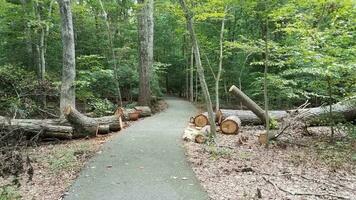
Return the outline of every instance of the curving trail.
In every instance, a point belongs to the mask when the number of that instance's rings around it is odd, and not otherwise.
[[[203,200],[208,199],[206,192],[202,189],[193,172],[186,160],[181,140],[181,136],[184,129],[190,116],[194,115],[196,110],[194,106],[188,102],[174,98],[167,98],[168,108],[166,111],[145,119],[124,130],[116,137],[104,146],[101,154],[94,157],[70,188],[68,194],[65,198],[67,200],[82,199],[80,200],[107,200],[111,199],[120,200]]]

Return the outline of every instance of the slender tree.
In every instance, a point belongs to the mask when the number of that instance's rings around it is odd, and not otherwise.
[[[216,112],[220,109],[219,94],[219,84],[222,72],[223,56],[223,48],[224,36],[225,18],[226,18],[224,14],[224,16],[222,20],[220,33],[219,46],[220,44],[219,59],[218,72],[216,78],[215,85],[215,89],[216,105],[215,110],[216,108]],[[225,7],[224,13],[225,15],[227,9]]]
[[[194,48],[195,62],[196,60],[197,69],[197,73],[199,77],[200,83],[203,93],[204,98],[207,105],[208,117],[210,124],[210,139],[213,139],[215,135],[216,131],[216,127],[215,122],[212,105],[212,101],[211,100],[210,95],[206,81],[205,82],[204,70],[202,66],[199,47],[194,28],[193,24],[193,20],[191,12],[187,6],[184,0],[179,0],[181,6],[185,14],[192,42]]]
[[[269,107],[268,90],[267,92],[268,84],[268,58],[269,54],[268,49],[268,18],[266,19],[265,32],[265,50],[264,55],[265,53],[264,66],[264,106],[265,111],[266,127],[267,141],[266,146],[268,146],[269,142],[269,137],[270,121],[268,111]]]
[[[142,7],[138,10],[138,22],[139,44],[139,58],[140,56],[139,65],[139,94],[138,103],[141,105],[149,105],[151,97],[150,80],[150,72],[152,68],[153,62],[153,38],[154,32],[153,34],[154,23],[153,14],[154,0],[138,0]]]
[[[107,31],[107,34],[109,42],[109,46],[112,56],[114,68],[114,75],[116,87],[117,92],[117,96],[116,103],[120,105],[121,107],[123,106],[122,101],[121,93],[120,88],[120,83],[118,77],[118,67],[116,54],[114,48],[113,39],[111,31],[110,24],[107,17],[107,13],[101,0],[99,0],[99,3],[101,7],[103,14],[106,27]]]
[[[190,102],[193,102],[194,100],[194,49],[193,45],[191,49],[190,64],[190,78],[189,83],[190,81],[189,86],[189,98]]]
[[[72,16],[71,8],[70,4],[70,0],[58,0],[60,10],[61,20],[61,31],[63,47],[63,58],[62,77],[60,99],[60,107],[61,117],[65,116],[64,115],[64,110],[67,105],[71,105],[71,106],[75,107],[75,78],[76,74],[75,69],[75,49],[74,36]]]

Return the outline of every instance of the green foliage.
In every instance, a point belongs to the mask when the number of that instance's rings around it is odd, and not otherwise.
[[[227,90],[232,84],[240,86],[247,95],[262,105],[263,100],[264,36],[268,19],[269,40],[268,86],[271,109],[292,108],[308,100],[315,106],[332,103],[348,97],[356,95],[356,75],[355,2],[351,0],[311,0],[294,0],[290,1],[274,0],[253,0],[249,1],[219,0],[186,0],[194,15],[195,25],[200,47],[202,60],[209,89],[213,91],[219,60],[219,37],[222,18],[226,18],[224,37],[223,70],[220,86],[221,102],[232,102]],[[57,106],[58,102],[58,89],[50,84],[60,85],[62,62],[61,32],[58,5],[50,0],[28,1],[14,1],[0,0],[0,76],[5,82],[0,83],[0,106],[1,114],[12,115],[16,111],[24,117],[34,114],[34,105],[39,105],[39,98],[34,96],[18,98],[14,89],[8,82],[19,83],[15,85],[16,89],[26,93],[38,93],[39,88],[54,91],[48,100]],[[108,39],[106,26],[101,8],[97,0],[72,2],[73,20],[75,31],[76,64],[77,68],[76,91],[77,100],[83,103],[102,104],[106,99],[116,103],[117,93],[114,63],[117,63],[117,73],[123,100],[132,103],[138,96],[139,77],[137,68],[138,64],[137,16],[135,12],[139,6],[133,1],[103,1],[112,37],[112,45]],[[186,80],[190,65],[191,44],[183,13],[177,1],[157,0],[155,4],[154,57],[155,64],[151,70],[151,88],[153,96],[161,96],[165,93],[183,96],[186,91]],[[36,49],[40,46],[40,37],[42,28],[48,28],[48,33],[45,37],[46,45],[47,80],[49,84],[36,85],[39,55]],[[113,61],[112,48],[117,59]],[[202,99],[198,86],[198,99]]]
[[[89,102],[90,110],[93,111],[96,116],[103,116],[112,114],[112,113],[115,109],[116,108],[114,104],[110,101],[106,99],[102,100],[103,99],[94,99]]]
[[[0,106],[2,108],[0,112],[1,115],[8,115],[12,116],[16,113],[21,117],[25,117],[30,116],[34,112],[37,105],[36,98],[36,94],[39,88],[38,82],[35,81],[36,77],[33,73],[26,70],[22,68],[9,65],[0,66]]]
[[[6,186],[1,186],[0,189],[0,200],[16,200],[21,199],[21,197],[16,187],[8,185],[4,185]]]
[[[270,118],[269,122],[270,124],[269,128],[272,129],[270,130],[278,129],[278,121],[274,120],[276,119]]]
[[[57,149],[45,158],[44,161],[49,164],[50,167],[53,173],[55,173],[70,170],[77,170],[78,166],[81,164],[80,159],[84,158],[85,157],[89,157],[93,155],[93,152],[88,144],[82,144],[69,148],[65,147]]]

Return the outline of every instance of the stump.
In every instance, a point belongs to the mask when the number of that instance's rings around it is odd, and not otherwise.
[[[241,126],[241,120],[236,116],[230,116],[223,120],[220,127],[222,133],[227,134],[238,134],[239,131]]]

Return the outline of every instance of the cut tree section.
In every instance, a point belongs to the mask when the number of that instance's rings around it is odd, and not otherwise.
[[[241,120],[236,116],[230,116],[223,120],[220,127],[222,133],[227,134],[238,134],[239,131],[241,126]]]

